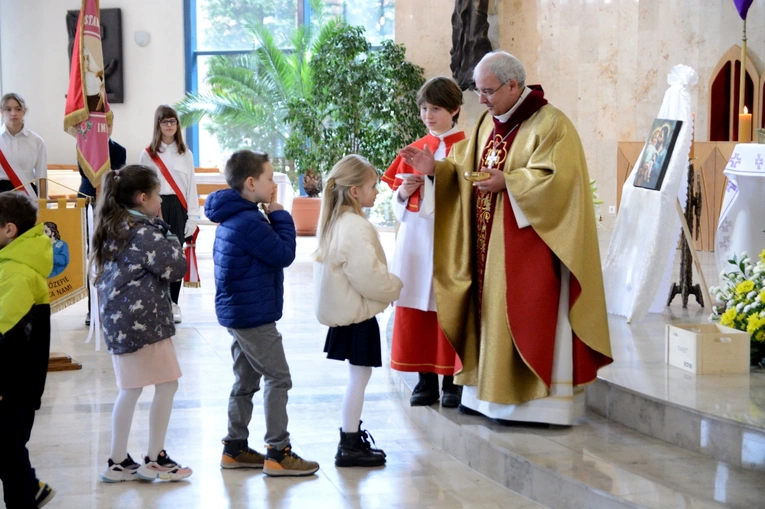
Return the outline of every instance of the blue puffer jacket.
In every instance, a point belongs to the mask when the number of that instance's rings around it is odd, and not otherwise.
[[[216,295],[215,302],[218,321],[222,326],[239,329],[256,327],[277,321],[282,317],[283,303],[283,269],[294,261],[296,246],[296,231],[291,215],[285,211],[274,211],[268,215],[268,219],[260,212],[255,203],[244,200],[235,189],[225,189],[209,194],[205,204],[205,216],[218,224],[213,249],[214,270],[216,285]]]

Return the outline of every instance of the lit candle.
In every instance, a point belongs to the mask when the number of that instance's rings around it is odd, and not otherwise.
[[[745,143],[751,142],[752,124],[752,114],[748,113],[747,107],[745,105],[744,109],[744,113],[739,114],[739,122],[738,141]]]

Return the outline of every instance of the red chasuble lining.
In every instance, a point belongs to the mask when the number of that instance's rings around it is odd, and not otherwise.
[[[560,294],[560,263],[558,259],[532,227],[519,229],[507,193],[504,196],[505,261],[507,314],[515,344],[525,361],[549,388],[551,384],[555,338]],[[499,143],[499,164],[494,166],[502,167],[515,137],[515,132],[511,133],[502,141],[509,130],[529,117],[546,103],[542,92],[532,86],[532,92],[505,124],[495,121],[495,134],[483,150],[481,160],[483,167],[488,166],[488,152],[495,142]],[[476,211],[477,265],[480,307],[486,258],[497,195],[475,191]],[[590,382],[596,378],[598,368],[611,362],[608,357],[589,347],[573,332],[573,382],[575,386]],[[581,294],[581,285],[572,273],[569,280],[570,289],[569,312]]]
[[[559,298],[560,294],[560,269],[556,257],[532,227],[519,228],[507,194],[503,192],[503,214],[506,287],[506,310],[515,345],[525,361],[548,387],[551,383]],[[502,123],[494,119],[495,125],[494,133],[482,151],[481,166],[488,167],[490,150],[495,148],[498,158],[494,163],[493,168],[503,168],[510,148],[517,134],[516,127],[547,103],[541,91],[534,89],[507,122]],[[500,194],[475,190],[476,209],[477,267],[479,295],[479,311],[481,307],[486,259],[496,204]]]
[[[394,191],[398,190],[404,179],[396,178],[397,174],[421,174],[403,160],[402,156],[397,156],[380,179]],[[441,139],[429,133],[426,136],[409,145],[420,149],[424,149],[426,145],[434,154],[441,142]],[[465,135],[463,131],[444,137],[446,152],[447,156],[452,145],[457,142],[465,139]],[[419,212],[420,196],[419,191],[410,196],[407,205],[407,210],[414,212]]]

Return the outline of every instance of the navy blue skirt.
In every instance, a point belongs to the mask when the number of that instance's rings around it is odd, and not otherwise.
[[[327,354],[327,358],[341,361],[348,360],[351,365],[378,367],[382,366],[380,331],[376,316],[362,322],[349,325],[329,328],[325,343],[324,350]]]

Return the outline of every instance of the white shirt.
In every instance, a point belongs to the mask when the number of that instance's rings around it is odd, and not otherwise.
[[[508,121],[510,117],[518,108],[531,92],[531,89],[528,87],[524,87],[524,89],[515,105],[507,112],[501,115],[495,116],[496,119],[503,123]]]
[[[184,237],[192,236],[199,219],[200,211],[195,176],[195,168],[191,151],[187,149],[184,154],[178,154],[177,145],[174,141],[169,146],[161,142],[159,156],[174,179],[176,184],[186,200],[188,208],[188,218],[185,228]],[[145,148],[139,158],[139,163],[155,170],[160,180],[160,195],[176,195],[174,191],[152,159]]]
[[[333,228],[333,235],[324,260],[320,262],[315,262],[313,272],[315,313],[319,322],[332,327],[349,325],[362,322],[385,310],[389,304],[398,298],[402,285],[400,279],[388,271],[386,258],[376,230],[372,224],[363,217],[351,211],[347,211],[338,218]]]
[[[413,212],[406,209],[409,200],[400,201],[398,190],[394,193],[393,210],[396,219],[401,223],[397,234],[392,271],[406,283],[395,305],[425,311],[435,311],[436,307],[433,282],[434,204],[435,198],[434,183],[425,176],[420,192],[419,212]],[[460,131],[459,127],[455,127],[439,136],[440,142],[434,153],[435,160],[443,160],[447,156],[444,138]]]
[[[14,166],[24,173],[18,177],[25,183],[36,178],[47,178],[47,163],[46,146],[44,140],[34,132],[23,126],[21,131],[15,135],[10,135],[4,122],[0,128],[0,135],[5,143],[6,149],[4,153],[6,157]],[[10,180],[3,170],[0,166],[0,180]]]

